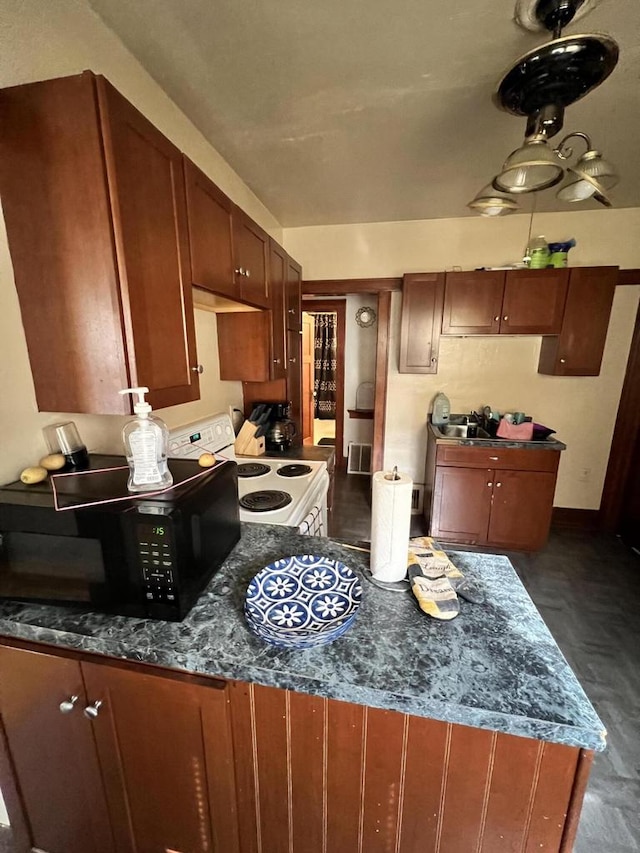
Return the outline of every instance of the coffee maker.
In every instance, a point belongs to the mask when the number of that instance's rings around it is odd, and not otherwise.
[[[286,401],[260,404],[255,404],[255,409],[260,405],[264,406],[263,412],[268,411],[268,417],[265,427],[265,433],[266,449],[270,451],[278,451],[282,452],[288,449],[293,443],[294,438],[297,434],[297,427],[290,417],[290,403]]]

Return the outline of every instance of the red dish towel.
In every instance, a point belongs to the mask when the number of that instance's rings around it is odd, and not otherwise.
[[[496,435],[501,438],[522,441],[528,441],[533,439],[533,422],[524,422],[520,424],[511,424],[503,418],[500,420]]]

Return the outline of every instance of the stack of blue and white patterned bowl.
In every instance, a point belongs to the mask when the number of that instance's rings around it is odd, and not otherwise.
[[[354,622],[362,596],[362,587],[356,574],[343,563],[328,558],[311,555],[298,555],[280,559],[262,569],[249,583],[245,601],[245,616],[250,630],[266,642],[285,648],[302,649],[330,643],[346,632]]]

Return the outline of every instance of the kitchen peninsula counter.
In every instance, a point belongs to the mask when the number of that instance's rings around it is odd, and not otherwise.
[[[179,624],[99,614],[85,610],[7,602],[0,603],[0,635],[192,673],[296,691],[341,701],[590,750],[604,749],[605,729],[506,557],[455,552],[453,560],[486,597],[485,605],[473,605],[461,600],[461,614],[450,623],[437,622],[420,613],[411,594],[383,591],[364,578],[369,555],[324,539],[304,537],[288,528],[244,523],[242,537],[188,616]],[[354,625],[344,636],[327,646],[301,651],[286,650],[264,644],[248,631],[242,612],[247,583],[258,570],[279,557],[307,552],[342,560],[363,578],[363,601]]]

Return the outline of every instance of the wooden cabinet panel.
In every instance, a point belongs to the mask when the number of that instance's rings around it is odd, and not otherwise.
[[[286,298],[288,259],[286,253],[275,241],[270,240],[270,286],[271,308],[271,323],[270,327],[271,347],[270,358],[271,362],[270,373],[272,379],[283,379],[287,376],[286,349]]]
[[[568,283],[568,269],[549,269],[545,270],[507,270],[501,317],[500,334],[532,334],[551,335],[558,334],[561,328]]]
[[[149,400],[156,409],[199,398],[198,373],[192,370],[196,363],[195,334],[187,230],[187,220],[182,155],[162,134],[102,77],[97,82],[123,304],[125,333],[131,366],[131,382],[150,387]]]
[[[91,723],[104,773],[111,812],[119,818],[115,823],[118,851],[152,852],[168,850],[210,852],[213,843],[212,826],[217,826],[217,837],[230,846],[212,848],[218,850],[238,850],[236,825],[234,779],[229,763],[231,758],[230,729],[225,689],[215,689],[216,681],[205,687],[98,664],[82,663],[89,702],[102,701],[99,713]],[[216,744],[216,762],[207,762],[205,740]]]
[[[233,214],[234,260],[235,265],[236,285],[243,301],[264,308],[270,308],[268,276],[269,266],[269,235],[243,211],[235,205]]]
[[[271,312],[262,311],[248,313],[226,313],[217,315],[218,344],[221,380],[234,380],[252,382],[264,382],[270,380],[271,362]]]
[[[499,468],[514,470],[526,470],[554,472],[558,469],[560,455],[559,451],[541,450],[529,450],[475,446],[447,445],[437,444],[436,464],[457,467]]]
[[[231,201],[207,176],[184,156],[185,181],[189,230],[192,282],[196,286],[232,299],[238,296],[234,279],[232,214],[233,206]]]
[[[446,272],[444,304],[442,322],[442,334],[455,335],[478,335],[495,334],[499,333],[505,280],[505,271],[480,271],[476,272]]]
[[[91,725],[81,714],[87,700],[78,661],[0,646],[0,715],[5,732],[21,798],[28,817],[26,822],[30,846],[51,853],[85,853],[89,850],[99,853],[126,853],[128,848],[115,847],[112,835],[105,793],[95,750]],[[77,696],[71,712],[61,713],[60,704]]]
[[[491,498],[493,483],[491,470],[437,467],[435,476],[430,533],[434,536],[472,544],[481,544],[486,542],[491,508]]]
[[[286,382],[287,392],[287,398],[291,404],[291,412],[290,416],[296,425],[297,432],[294,438],[294,445],[299,446],[302,442],[301,424],[302,420],[302,336],[300,332],[293,330],[287,330],[287,378]]]
[[[192,371],[196,361],[183,170],[180,152],[103,79],[89,73],[2,90],[0,100],[3,118],[0,134],[0,190],[39,410],[112,414],[129,414],[131,403],[116,392],[129,385],[148,385],[153,406],[166,406],[199,398],[198,374]]]
[[[421,373],[428,374],[437,373],[440,332],[444,295],[444,274],[417,274],[405,275],[403,281],[402,310],[399,365],[398,369],[400,373]]]
[[[538,334],[545,335],[558,334],[561,327],[568,281],[568,271],[563,269],[453,272],[446,273],[445,295],[441,333],[451,335],[526,334]]]
[[[494,481],[492,506],[487,540],[490,544],[505,548],[519,548],[527,550],[539,550],[546,542],[550,526],[556,477],[553,473],[495,470],[493,474]]]
[[[570,269],[568,289],[562,326],[558,336],[543,338],[538,369],[539,373],[564,376],[594,376],[599,375],[614,294],[618,276],[618,267],[586,267]]]
[[[286,292],[286,304],[287,328],[296,331],[300,331],[302,327],[302,267],[293,259],[288,256],[287,265]]]

